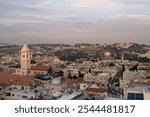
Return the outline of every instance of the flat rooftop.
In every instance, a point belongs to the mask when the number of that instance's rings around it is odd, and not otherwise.
[[[137,92],[142,93],[143,92],[150,93],[150,86],[138,86],[136,87],[128,88],[127,91],[130,92]]]

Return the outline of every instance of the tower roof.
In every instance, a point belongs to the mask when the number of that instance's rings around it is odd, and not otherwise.
[[[22,48],[21,51],[23,51],[30,50],[27,45],[26,43],[25,43]]]

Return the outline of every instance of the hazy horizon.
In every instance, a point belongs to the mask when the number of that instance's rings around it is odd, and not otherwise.
[[[94,44],[98,43],[99,44],[106,43],[110,44],[111,43],[115,43],[126,42],[130,37],[131,42],[145,44],[150,45],[150,0],[89,0],[15,0],[11,1],[9,0],[0,1],[0,43],[21,44],[26,43],[30,44],[49,43],[57,44],[58,43],[70,44],[81,43],[90,43]]]

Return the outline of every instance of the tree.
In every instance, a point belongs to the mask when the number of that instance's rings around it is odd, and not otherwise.
[[[53,70],[52,72],[52,67],[50,66],[48,70],[48,73],[46,74],[52,74]]]

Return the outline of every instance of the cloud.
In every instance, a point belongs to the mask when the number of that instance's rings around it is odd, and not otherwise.
[[[73,7],[77,8],[86,9],[91,9],[89,10],[96,9],[108,9],[111,8],[109,9],[113,8],[120,7],[121,3],[116,2],[108,0],[75,0],[72,4]]]
[[[146,1],[146,3],[144,2],[139,2],[135,1],[135,0],[131,2],[132,1],[117,0],[73,0],[72,5],[72,7],[79,8],[79,9],[94,10],[116,10],[125,9],[140,8],[146,5],[148,5]]]
[[[60,21],[64,21],[68,18],[74,17],[81,18],[81,20],[86,19],[83,21],[89,20],[95,22],[100,17],[104,18],[107,17],[113,17],[131,14],[129,15],[137,14],[141,13],[141,14],[150,12],[147,6],[147,2],[148,1],[144,0],[145,2],[138,2],[138,4],[134,4],[140,0],[135,0],[131,2],[128,0],[125,2],[122,0],[60,0],[43,0],[45,1],[37,0],[13,0],[13,2],[9,0],[4,0],[6,1],[0,1],[0,13],[1,19],[5,19],[7,18],[10,20],[11,17],[14,22],[14,19],[22,20],[23,18],[27,19],[31,17],[35,20],[43,20],[44,22],[49,20]]]
[[[135,41],[139,41],[143,38],[143,42],[147,43],[149,38],[150,38],[149,34],[150,26],[150,9],[149,5],[150,5],[148,0],[87,0],[15,0],[11,1],[9,0],[0,1],[0,40],[5,42],[6,41],[13,43],[22,43],[24,39],[30,42],[46,42],[64,42],[68,43],[85,42],[89,42],[93,43],[100,42],[111,42],[120,41],[129,37],[130,37]]]

